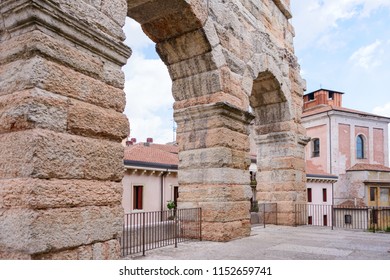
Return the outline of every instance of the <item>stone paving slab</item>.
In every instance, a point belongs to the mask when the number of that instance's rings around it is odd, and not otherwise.
[[[136,255],[127,258],[142,260],[252,260],[390,260],[390,234],[384,233],[376,233],[339,229],[332,230],[324,227],[291,227],[267,225],[267,228],[259,227],[253,227],[250,237],[235,240],[225,243],[204,241],[200,242],[195,241],[180,243],[176,249],[172,246],[166,247],[146,252],[146,257]]]

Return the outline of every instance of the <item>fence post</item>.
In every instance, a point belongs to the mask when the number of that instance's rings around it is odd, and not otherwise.
[[[332,203],[331,208],[331,216],[332,214],[331,223],[331,230],[334,230],[334,208],[332,207],[334,207]]]
[[[200,220],[199,223],[199,227],[200,241],[202,241],[202,208],[199,208],[199,216]]]
[[[376,226],[378,222],[378,213],[376,208],[374,206],[373,211],[373,215],[374,229],[373,231],[375,234],[376,230]]]
[[[276,219],[275,220],[277,226],[278,224],[278,212],[277,203],[275,203],[275,211]]]
[[[178,244],[177,239],[177,219],[176,215],[177,213],[175,208],[174,213],[174,227],[175,243],[175,248],[177,248],[177,242]]]
[[[143,252],[143,256],[145,256],[145,211],[143,214],[143,220],[142,224],[143,222],[142,230],[143,228],[142,237],[143,235],[142,240]]]

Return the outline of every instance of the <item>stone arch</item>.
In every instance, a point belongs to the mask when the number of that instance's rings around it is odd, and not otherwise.
[[[291,90],[291,82],[288,74],[281,71],[288,68],[276,64],[275,59],[269,55],[263,54],[257,60],[257,67],[251,68],[255,71],[251,75],[256,77],[253,82],[251,94],[249,98],[251,109],[255,115],[252,134],[256,146],[257,168],[257,201],[265,203],[278,203],[278,223],[288,225],[294,225],[294,203],[305,201],[306,189],[304,154],[303,148],[309,140],[304,137],[304,130],[296,113],[302,107],[294,108],[294,95]],[[295,98],[299,98],[300,94],[296,94]]]
[[[247,126],[252,116],[241,109],[247,105],[247,97],[238,93],[231,85],[231,67],[225,58],[215,22],[210,15],[209,1],[193,1],[171,0],[167,1],[143,1],[129,2],[128,15],[140,23],[144,31],[156,44],[157,51],[168,68],[173,84],[172,91],[175,100],[174,115],[177,126],[177,140],[180,151],[179,176],[180,192],[179,207],[203,207],[203,237],[208,240],[225,241],[241,236],[249,235],[250,227],[248,211],[250,198],[249,177],[246,173],[249,165],[247,154],[249,144]],[[233,216],[232,209],[236,212]]]

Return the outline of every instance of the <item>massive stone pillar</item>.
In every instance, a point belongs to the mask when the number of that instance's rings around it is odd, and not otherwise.
[[[189,108],[176,110],[174,119],[178,122],[177,139],[182,151],[179,156],[180,162],[179,182],[180,186],[180,206],[185,207],[201,207],[203,217],[202,226],[203,238],[207,240],[226,241],[239,237],[248,236],[250,232],[250,222],[249,215],[251,192],[248,169],[250,162],[248,155],[248,132],[248,126],[253,117],[250,113],[246,113],[236,107],[223,102],[217,102],[212,104],[203,106],[196,106]]]
[[[128,135],[128,121],[123,114],[125,99],[123,90],[124,78],[121,67],[130,55],[130,49],[122,44],[124,37],[122,29],[126,14],[126,1],[36,0],[1,0],[0,5],[0,222],[0,258],[43,259],[111,259],[119,257],[119,245],[117,238],[122,228],[123,212],[121,205],[123,162],[123,151],[119,142]]]

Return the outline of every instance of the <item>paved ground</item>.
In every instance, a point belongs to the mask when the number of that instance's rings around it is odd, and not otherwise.
[[[346,260],[367,260],[371,259],[386,260],[390,260],[390,234],[345,230],[339,229],[331,230],[330,228],[318,227],[293,227],[273,226],[271,225],[264,228],[260,226],[252,228],[252,232],[250,237],[235,240],[225,243],[211,242],[205,241],[180,243],[177,248],[171,246],[146,252],[146,256],[132,256],[131,259],[146,260],[252,260],[335,260],[339,259]]]

